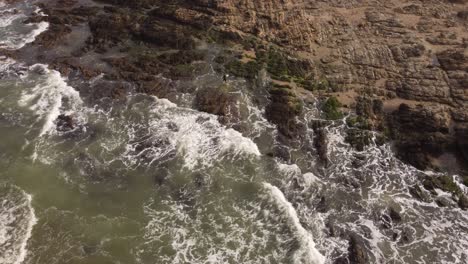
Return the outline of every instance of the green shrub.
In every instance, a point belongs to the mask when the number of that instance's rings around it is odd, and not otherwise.
[[[333,97],[328,98],[326,102],[323,104],[322,109],[326,119],[331,120],[337,120],[343,118],[343,113],[338,109],[341,107],[341,103],[339,102],[337,98],[332,96]]]
[[[235,76],[242,77],[248,79],[254,79],[257,75],[260,68],[257,62],[255,61],[250,61],[246,63],[244,63],[238,60],[234,60],[230,62],[225,66],[227,72]]]

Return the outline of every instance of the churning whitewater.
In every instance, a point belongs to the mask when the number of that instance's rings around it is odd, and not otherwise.
[[[46,64],[28,64],[6,57],[0,57],[0,264],[47,263],[290,263],[312,264],[335,263],[347,256],[350,245],[345,235],[351,233],[361,235],[354,242],[370,251],[369,263],[463,263],[467,260],[468,237],[468,213],[455,207],[440,207],[434,202],[422,202],[413,198],[410,191],[427,172],[418,171],[396,159],[389,145],[373,142],[362,151],[353,150],[345,141],[346,119],[332,122],[325,128],[329,136],[328,149],[331,166],[319,170],[317,154],[310,151],[315,137],[313,122],[322,120],[316,104],[305,104],[305,113],[298,120],[308,130],[304,140],[294,147],[280,146],[293,160],[287,164],[269,154],[273,146],[278,147],[276,127],[266,120],[264,106],[252,103],[258,101],[245,80],[232,77],[223,84],[223,77],[212,70],[196,79],[193,84],[198,90],[216,83],[231,86],[242,99],[240,129],[226,126],[214,115],[192,109],[193,93],[184,93],[172,101],[138,93],[130,86],[126,99],[119,101],[94,101],[79,88],[113,84],[101,75],[89,81],[66,79]],[[24,1],[13,9],[0,5],[0,47],[15,50],[23,47],[48,28],[48,23],[28,24],[21,23],[32,13],[41,11]],[[399,208],[400,222],[388,215],[389,206]],[[466,195],[468,191],[460,182],[458,176],[452,177]],[[438,190],[439,197],[449,197],[447,193]]]

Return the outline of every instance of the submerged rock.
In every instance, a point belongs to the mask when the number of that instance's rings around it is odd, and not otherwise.
[[[461,195],[458,201],[458,204],[461,209],[466,210],[468,209],[468,197],[465,195]]]
[[[349,262],[355,264],[365,264],[369,263],[369,258],[366,246],[362,238],[357,235],[353,234],[350,236],[349,243],[348,251],[349,253]]]
[[[76,128],[77,125],[75,119],[70,115],[66,115],[62,114],[58,116],[56,123],[56,127],[57,131],[62,132],[67,132],[72,130]]]
[[[426,192],[426,191],[422,189],[419,185],[415,185],[411,187],[409,187],[409,191],[411,195],[421,201],[426,202],[430,202],[430,197]]]

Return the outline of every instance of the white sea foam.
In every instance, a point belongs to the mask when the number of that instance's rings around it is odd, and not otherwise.
[[[40,78],[38,78],[35,86],[31,89],[24,90],[18,104],[23,107],[27,107],[35,113],[38,117],[38,121],[43,123],[39,136],[42,136],[48,133],[53,133],[55,130],[54,123],[60,114],[67,114],[72,115],[79,114],[83,102],[80,97],[79,92],[67,84],[58,71],[49,70],[47,65],[37,64],[30,67],[30,71],[40,73]],[[75,117],[76,119],[83,116],[77,115]]]
[[[3,76],[7,76],[9,75],[13,72],[16,72],[14,68],[17,63],[16,61],[10,58],[6,57],[0,57],[0,80]]]
[[[466,227],[464,221],[468,216],[466,211],[461,210],[454,204],[446,208],[441,208],[434,201],[424,202],[413,198],[409,190],[415,185],[419,185],[425,174],[431,174],[431,177],[438,177],[438,173],[423,172],[403,163],[395,157],[389,145],[377,146],[374,141],[362,151],[356,151],[345,142],[346,129],[344,125],[335,124],[327,128],[329,156],[331,160],[330,165],[325,176],[330,187],[325,192],[325,196],[335,200],[342,198],[339,192],[346,193],[353,202],[347,206],[344,201],[336,212],[333,205],[325,215],[329,220],[340,222],[343,228],[362,235],[363,239],[367,241],[370,248],[369,254],[372,262],[393,261],[398,263],[419,261],[423,263],[429,263],[436,260],[441,263],[459,263],[464,257],[463,248],[468,242],[467,238],[459,235]],[[401,222],[392,222],[389,229],[384,228],[381,220],[375,218],[376,214],[385,213],[389,206],[396,206],[400,208]],[[324,238],[319,248],[323,249],[324,243],[332,245],[331,249],[325,246],[326,254],[338,248],[330,238]],[[392,237],[396,234],[405,235],[409,242],[403,242]],[[297,205],[302,214],[307,214],[308,206]],[[450,197],[448,193],[437,191],[439,196]],[[450,250],[441,251],[438,249],[450,247]],[[450,218],[451,225],[444,224]],[[347,248],[340,249],[346,254]],[[453,179],[459,184],[456,177]],[[415,230],[409,233],[408,229]]]
[[[27,243],[32,233],[33,228],[37,221],[34,212],[34,210],[31,205],[32,197],[28,194],[16,187],[4,184],[1,186],[0,201],[0,251],[2,252],[0,255],[0,263],[5,264],[21,264],[25,259],[27,255]]]
[[[0,35],[2,39],[0,41],[0,48],[11,49],[15,50],[19,49],[32,42],[42,33],[46,31],[49,27],[49,23],[44,21],[34,24],[23,24],[22,20],[27,16],[24,12],[27,12],[27,10],[18,10],[9,9],[0,11]],[[36,14],[41,14],[39,9]]]
[[[25,15],[16,11],[15,13],[13,9],[6,9],[8,10],[4,10],[0,11],[0,28],[4,28],[9,26],[16,20],[25,17]]]
[[[209,264],[228,263],[244,263],[248,264],[280,262],[287,254],[287,249],[276,244],[282,237],[273,230],[278,226],[264,221],[263,217],[259,219],[260,206],[252,201],[246,205],[237,205],[223,196],[216,200],[212,200],[208,203],[200,205],[197,211],[197,217],[193,217],[182,205],[167,201],[161,203],[165,206],[151,210],[149,205],[144,209],[151,219],[147,226],[145,235],[146,243],[139,248],[138,256],[148,258],[157,258],[159,263],[170,263],[174,264],[185,263],[205,263]]]
[[[126,156],[140,158],[143,154],[151,159],[150,164],[154,162],[159,161],[171,153],[176,152],[179,157],[183,157],[185,167],[191,170],[204,167],[211,166],[215,161],[220,160],[226,157],[234,158],[240,158],[248,156],[255,157],[260,156],[260,152],[256,144],[251,140],[242,136],[242,134],[232,129],[228,129],[219,123],[216,116],[180,107],[165,99],[156,99],[155,103],[149,106],[151,115],[148,121],[149,132],[148,137],[144,139],[145,144],[150,146],[138,153],[134,153],[137,145],[143,143],[136,138],[129,141],[137,141],[139,144],[130,144]]]
[[[300,249],[295,252],[293,259],[294,263],[320,264],[325,262],[325,257],[316,249],[314,240],[311,234],[302,226],[298,217],[295,209],[289,201],[285,197],[283,193],[276,187],[268,183],[264,183],[264,187],[270,192],[274,202],[276,203],[279,208],[287,217],[289,223],[295,231],[297,238],[299,241],[301,246]]]

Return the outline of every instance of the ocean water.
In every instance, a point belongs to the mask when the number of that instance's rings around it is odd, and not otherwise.
[[[363,151],[357,152],[344,142],[346,123],[340,120],[326,127],[329,140],[330,168],[322,169],[312,148],[314,135],[311,123],[320,117],[314,104],[306,105],[305,114],[298,119],[308,128],[306,138],[295,148],[288,149],[293,161],[287,164],[266,154],[276,145],[276,128],[265,119],[264,107],[252,103],[255,96],[244,79],[230,79],[228,83],[240,97],[242,133],[221,124],[215,116],[192,109],[193,94],[182,94],[174,101],[130,92],[124,102],[109,102],[104,106],[92,105],[59,73],[42,64],[27,65],[6,57],[0,57],[0,263],[100,263],[301,263],[308,264],[331,263],[348,252],[347,232],[359,234],[370,253],[369,263],[466,263],[468,244],[468,214],[454,205],[442,208],[434,202],[421,202],[410,195],[408,188],[419,183],[421,177],[431,172],[422,172],[404,164],[395,158],[389,145],[372,144]],[[18,49],[33,41],[36,36],[48,28],[47,23],[26,25],[22,23],[27,16],[39,10],[25,2],[15,7],[17,12],[7,5],[0,6],[0,47],[8,49]],[[222,77],[211,71],[193,81],[199,89],[217,82],[222,83]],[[61,115],[72,116],[76,124],[72,131],[57,130],[57,118]],[[402,222],[388,222],[388,207],[398,208],[402,217]],[[105,81],[97,78],[84,85],[91,87]],[[326,201],[327,210],[320,210],[321,201]],[[450,195],[440,191],[439,195],[442,199]]]

